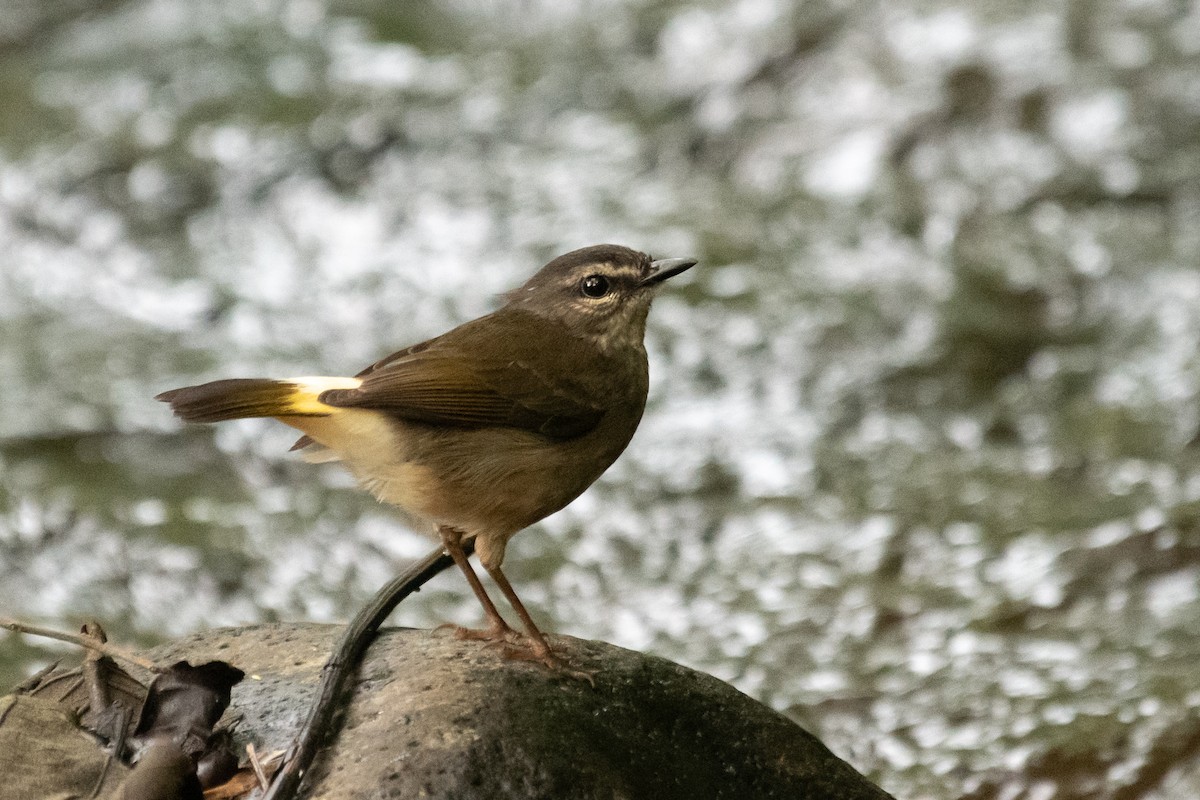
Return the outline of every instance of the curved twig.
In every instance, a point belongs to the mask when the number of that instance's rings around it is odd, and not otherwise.
[[[317,698],[263,800],[292,800],[322,741],[332,732],[331,726],[333,717],[346,684],[379,627],[399,603],[453,563],[452,558],[439,547],[383,586],[366,606],[361,609],[347,627],[338,645],[324,666]],[[463,543],[469,555],[472,543]]]
[[[0,627],[16,632],[48,638],[75,644],[117,660],[132,664],[157,674],[166,671],[164,667],[124,649],[89,635],[64,632],[42,626],[25,623],[6,617],[0,617]]]

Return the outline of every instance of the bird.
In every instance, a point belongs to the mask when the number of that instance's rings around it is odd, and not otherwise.
[[[499,309],[382,358],[351,377],[234,378],[174,389],[155,396],[186,422],[213,422],[243,418],[272,417],[304,433],[292,448],[312,462],[340,461],[366,490],[434,531],[482,606],[488,625],[483,629],[455,628],[458,637],[493,642],[506,657],[537,662],[555,671],[578,675],[554,652],[501,569],[508,541],[518,532],[568,505],[595,481],[627,447],[643,416],[650,383],[644,336],[652,300],[664,282],[699,263],[693,258],[654,259],[625,245],[601,244],[574,250],[550,260],[522,285],[506,294]],[[468,561],[467,542],[522,623],[524,634],[509,626]]]

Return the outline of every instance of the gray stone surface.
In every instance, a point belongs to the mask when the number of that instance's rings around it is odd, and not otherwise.
[[[656,658],[597,642],[554,636],[551,643],[577,667],[595,671],[596,685],[555,675],[535,665],[502,660],[495,650],[442,633],[388,628],[370,648],[340,733],[321,755],[306,781],[306,798],[449,798],[455,800],[538,800],[542,798],[689,800],[727,798],[883,799],[889,797],[795,724],[717,679]],[[306,714],[327,655],[341,628],[314,624],[274,624],[201,633],[152,651],[154,659],[225,660],[245,670],[249,677],[234,690],[233,709],[244,716],[238,731],[262,752],[284,748]]]

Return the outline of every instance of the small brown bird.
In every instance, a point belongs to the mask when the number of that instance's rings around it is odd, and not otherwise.
[[[185,421],[203,422],[270,416],[305,432],[296,445],[313,462],[340,460],[379,501],[393,504],[436,528],[446,549],[465,575],[490,621],[487,630],[457,629],[460,636],[500,642],[506,654],[563,669],[501,570],[506,544],[514,534],[570,503],[601,475],[626,448],[642,417],[648,391],[648,365],[643,340],[651,299],[662,282],[696,264],[694,259],[651,260],[646,254],[616,245],[599,245],[570,252],[549,262],[521,287],[509,293],[501,309],[384,358],[352,377],[222,380],[158,394]],[[521,638],[503,619],[469,564],[462,543],[473,538],[479,559],[521,619],[528,638]]]

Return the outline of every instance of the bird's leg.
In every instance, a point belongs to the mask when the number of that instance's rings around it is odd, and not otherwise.
[[[536,660],[541,660],[553,655],[550,646],[515,592],[510,583],[499,567],[490,567],[485,564],[485,568],[504,595],[520,619],[530,643],[529,648]]]
[[[592,673],[570,669],[564,661],[554,654],[549,645],[499,566],[490,566],[485,563],[485,568],[504,595],[520,619],[525,630],[527,638],[527,646],[521,647],[510,641],[503,651],[507,658],[536,661],[555,671],[578,679],[585,680],[595,686]]]
[[[445,549],[466,577],[467,581],[483,608],[489,623],[487,629],[477,630],[454,625],[456,637],[466,639],[478,639],[496,642],[508,642],[518,636],[500,614],[469,563],[467,556],[462,547],[463,532],[450,526],[439,526],[438,531],[441,536]]]

